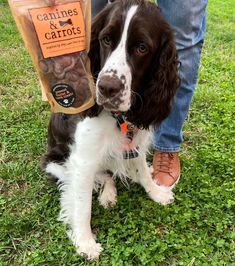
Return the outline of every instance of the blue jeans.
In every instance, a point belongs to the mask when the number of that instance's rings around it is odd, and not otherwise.
[[[175,38],[179,59],[181,63],[179,71],[181,80],[181,84],[176,94],[172,110],[170,114],[154,132],[154,142],[153,144],[154,148],[160,151],[173,152],[177,152],[180,150],[180,146],[183,141],[183,135],[182,131],[185,119],[186,119],[197,82],[198,72],[200,61],[200,57],[204,38],[206,29],[206,12],[207,0],[157,0],[158,4],[164,17],[175,30]],[[92,0],[92,14],[95,15],[107,2],[103,0]]]
[[[182,129],[189,110],[189,109],[196,85],[200,61],[200,57],[204,38],[206,29],[206,12],[207,0],[157,0],[162,14],[175,31],[175,38],[179,59],[181,63],[179,71],[181,80],[181,84],[177,92],[171,113],[154,132],[154,148],[161,151],[178,152],[183,139]]]
[[[102,9],[106,4],[108,1],[106,0],[91,0],[92,10],[92,17],[94,17],[98,12],[102,10]]]

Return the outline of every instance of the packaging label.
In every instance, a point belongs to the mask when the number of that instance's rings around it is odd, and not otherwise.
[[[44,58],[48,58],[71,53],[81,51],[86,49],[86,43],[85,24],[80,2],[71,3],[50,7],[31,9],[29,11],[33,23],[36,31],[39,42]]]
[[[73,88],[67,84],[61,83],[62,84],[57,84],[51,89],[52,93],[53,96],[57,103],[62,106],[66,108],[71,107],[75,100],[75,94]]]

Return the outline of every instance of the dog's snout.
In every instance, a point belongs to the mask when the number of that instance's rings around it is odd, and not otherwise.
[[[116,77],[106,76],[102,76],[104,77],[101,77],[98,83],[98,87],[99,91],[103,96],[107,98],[111,98],[117,95],[123,90],[124,86],[120,79],[119,79]]]

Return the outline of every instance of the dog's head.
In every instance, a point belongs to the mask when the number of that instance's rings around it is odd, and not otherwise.
[[[97,103],[103,106],[106,110],[125,112],[130,122],[140,127],[148,128],[150,124],[158,124],[169,115],[172,101],[179,83],[179,79],[177,71],[178,64],[176,50],[173,38],[172,30],[166,21],[163,19],[157,6],[148,1],[140,0],[118,0],[106,6],[94,19],[92,26],[91,44],[90,55],[92,67],[92,72],[96,79],[96,87]]]

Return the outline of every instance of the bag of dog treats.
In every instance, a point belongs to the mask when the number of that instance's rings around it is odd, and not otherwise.
[[[54,5],[50,5],[50,0],[9,0],[9,4],[18,28],[21,34],[38,73],[42,89],[42,93],[50,103],[52,112],[60,112],[69,114],[73,114],[81,112],[91,107],[94,103],[95,93],[93,80],[90,71],[90,62],[87,54],[89,50],[90,37],[91,17],[90,13],[91,9],[91,5],[90,0],[56,0]]]

